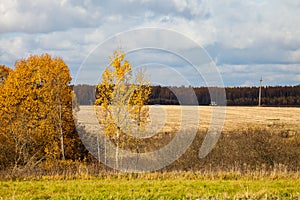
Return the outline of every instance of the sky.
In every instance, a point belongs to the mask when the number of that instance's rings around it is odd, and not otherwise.
[[[106,0],[17,0],[6,1],[1,0],[0,5],[0,63],[13,67],[16,60],[25,58],[32,54],[49,53],[53,56],[62,57],[69,67],[74,83],[84,83],[95,84],[99,79],[104,67],[108,65],[109,61],[108,57],[113,53],[113,49],[121,48],[126,52],[131,63],[137,67],[146,66],[150,79],[154,84],[171,85],[193,85],[198,86],[215,84],[214,80],[227,86],[257,86],[262,76],[264,85],[300,85],[300,0],[252,0],[247,1],[233,0],[218,1],[214,0]],[[204,65],[198,68],[191,65]]]

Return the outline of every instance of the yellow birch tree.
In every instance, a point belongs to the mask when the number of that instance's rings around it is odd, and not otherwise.
[[[125,60],[125,53],[121,51],[115,51],[113,55],[110,58],[110,64],[105,70],[102,75],[102,82],[97,85],[97,88],[95,105],[100,107],[100,111],[98,111],[99,119],[100,124],[104,127],[106,136],[114,142],[116,146],[115,159],[116,166],[118,169],[119,161],[119,148],[122,148],[126,143],[130,143],[129,138],[131,137],[126,137],[126,134],[138,130],[138,134],[142,134],[143,128],[146,124],[148,116],[148,110],[145,105],[151,92],[149,84],[149,81],[144,80],[145,76],[144,75],[145,71],[139,70],[135,77],[132,73],[132,67],[128,60]]]

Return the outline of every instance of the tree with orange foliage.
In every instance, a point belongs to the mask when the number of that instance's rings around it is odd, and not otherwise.
[[[68,67],[61,58],[53,58],[48,54],[44,54],[40,56],[35,55],[28,58],[17,61],[15,65],[15,70],[11,72],[5,81],[0,92],[0,119],[1,123],[0,132],[2,138],[6,138],[7,144],[12,145],[10,149],[13,149],[12,155],[14,155],[13,162],[14,169],[27,168],[35,165],[47,158],[58,159],[65,159],[65,152],[73,148],[74,143],[76,139],[74,135],[74,124],[72,116],[72,91],[70,86],[69,86],[71,79]]]

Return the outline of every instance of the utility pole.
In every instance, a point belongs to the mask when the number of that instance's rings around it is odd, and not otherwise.
[[[261,76],[260,82],[259,95],[259,99],[258,106],[260,107],[261,106],[261,102],[262,88],[262,78]]]

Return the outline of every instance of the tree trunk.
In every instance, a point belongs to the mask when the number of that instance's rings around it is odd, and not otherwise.
[[[65,156],[64,145],[64,139],[63,135],[62,122],[62,107],[60,102],[59,104],[59,123],[60,139],[60,144],[61,148],[62,160],[65,160]]]
[[[101,158],[100,153],[101,153],[100,149],[99,138],[99,134],[97,134],[97,148],[98,160],[99,164],[101,162],[100,159]]]
[[[118,169],[119,167],[119,157],[118,159],[119,155],[119,141],[120,133],[119,132],[120,130],[117,131],[116,141],[116,145],[115,160],[115,165],[116,167],[114,168]]]

